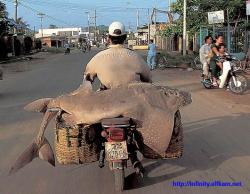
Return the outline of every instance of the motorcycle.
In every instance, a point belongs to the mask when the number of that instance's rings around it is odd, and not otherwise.
[[[136,129],[136,123],[135,125],[131,118],[127,118],[122,117],[120,118],[115,118],[103,119],[101,122],[102,128],[101,135],[104,139],[103,143],[103,147],[100,152],[99,163],[100,168],[104,167],[104,162],[105,158],[108,161],[110,170],[114,172],[115,186],[115,190],[120,191],[124,190],[125,176],[125,168],[127,168],[127,162],[129,158],[137,174],[143,176],[144,169],[140,161],[138,160],[136,152],[139,148],[141,144],[138,131]]]
[[[224,61],[223,64],[223,68],[221,76],[219,76],[219,81],[218,79],[219,86],[213,86],[213,82],[211,74],[211,70],[209,70],[208,78],[205,79],[204,75],[202,72],[201,78],[201,82],[206,89],[217,88],[223,88],[226,86],[228,86],[229,90],[233,93],[238,94],[243,94],[247,89],[247,78],[243,75],[242,74],[243,70],[238,66],[236,62],[235,64],[236,58],[230,55],[226,55],[228,56],[220,57],[219,56],[219,61]]]
[[[66,54],[70,54],[70,48],[66,48],[65,53]]]

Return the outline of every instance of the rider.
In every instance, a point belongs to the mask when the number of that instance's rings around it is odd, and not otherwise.
[[[203,66],[203,71],[204,79],[207,79],[208,77],[209,70],[209,66],[211,55],[211,49],[212,37],[210,36],[206,36],[205,39],[205,44],[203,45],[202,46],[199,51],[200,59],[201,62]]]
[[[86,80],[93,81],[95,77],[98,77],[102,85],[104,86],[103,89],[110,89],[136,81],[141,82],[139,81],[148,82],[152,82],[150,69],[142,57],[134,51],[124,47],[124,43],[127,36],[124,25],[120,22],[113,22],[109,27],[109,33],[108,37],[110,42],[109,48],[95,55],[87,65],[84,74],[84,79]],[[137,157],[136,151],[132,153],[130,153],[129,157],[134,168],[138,168],[140,172],[144,171],[142,166]],[[101,160],[99,160],[99,167],[104,167],[104,162],[103,158],[104,151],[100,156]]]
[[[70,51],[70,47],[68,43],[65,43],[64,46],[65,50],[66,48],[65,53],[67,52],[68,54]]]
[[[136,52],[124,47],[124,43],[127,36],[124,25],[120,22],[113,22],[109,27],[109,33],[108,37],[110,41],[110,46],[105,50],[95,55],[87,65],[84,74],[84,79],[91,81],[93,81],[95,77],[98,77],[101,83],[108,89],[120,86],[121,85],[127,84],[134,81],[152,82],[150,70],[143,58],[138,54]]]
[[[225,46],[222,42],[221,44],[219,44],[218,48],[219,54],[220,52],[221,57],[218,61],[217,64],[221,69],[222,71],[223,69],[223,62],[225,62],[225,59],[228,54],[229,56],[229,54],[225,52]]]
[[[217,80],[219,72],[221,71],[221,67],[220,66],[218,62],[217,64],[218,58],[219,57],[224,55],[220,53],[218,49],[219,49],[219,45],[223,43],[223,37],[222,35],[218,35],[215,37],[216,41],[211,47],[213,56],[211,59],[210,63],[211,73],[213,81],[213,86],[218,86]]]

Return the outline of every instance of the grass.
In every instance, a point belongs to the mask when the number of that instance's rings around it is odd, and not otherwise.
[[[196,55],[192,54],[188,54],[185,56],[184,57],[181,53],[177,52],[165,53],[167,52],[162,52],[158,54],[159,59],[161,56],[165,56],[167,60],[167,66],[183,66],[184,64],[189,67],[192,67],[192,64]]]
[[[65,51],[65,49],[63,48],[47,47],[44,47],[45,51],[52,53],[56,53],[54,54],[59,53],[64,53]]]

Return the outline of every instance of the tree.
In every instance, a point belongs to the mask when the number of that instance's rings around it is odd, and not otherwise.
[[[192,33],[196,32],[199,30],[200,26],[207,26],[208,24],[207,17],[207,12],[223,10],[226,12],[227,8],[229,11],[229,18],[230,22],[234,22],[234,25],[237,25],[238,22],[246,18],[246,10],[245,1],[241,0],[225,1],[227,0],[191,0],[187,1],[187,30],[191,32]],[[169,29],[162,31],[162,35],[167,36],[169,36],[176,33],[181,35],[182,33],[183,10],[183,0],[177,0],[175,4],[174,2],[171,7],[172,8],[172,12],[179,15],[179,18],[176,20],[174,25],[169,26]],[[225,17],[225,22],[227,22],[227,17]]]
[[[6,10],[6,7],[4,3],[0,1],[0,21],[1,21],[5,18],[6,18],[8,14]]]
[[[56,25],[52,24],[50,24],[49,27],[49,29],[54,29],[58,28]]]
[[[26,21],[25,20],[24,22],[22,17],[18,17],[20,18],[17,18],[16,24],[20,25],[19,26],[18,29],[19,33],[23,33],[22,34],[26,33],[26,29],[27,30],[29,25],[28,25]]]
[[[8,23],[7,18],[8,14],[6,10],[6,7],[4,3],[0,1],[0,38],[2,34],[8,31]]]

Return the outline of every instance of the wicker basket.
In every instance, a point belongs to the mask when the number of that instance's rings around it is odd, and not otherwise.
[[[89,144],[86,141],[86,134],[88,130],[88,128],[81,126],[68,126],[63,122],[59,122],[56,124],[55,137],[55,147],[56,155],[57,159],[60,164],[79,164],[93,162],[97,161],[99,156],[98,151],[97,144],[93,143]]]
[[[183,128],[181,120],[181,115],[179,110],[175,113],[175,117],[174,126],[171,139],[168,147],[165,153],[165,158],[178,158],[182,156],[183,152]]]
[[[174,128],[173,129],[172,136],[168,147],[165,153],[165,154],[164,158],[167,159],[178,158],[182,156],[183,152],[183,129],[181,119],[181,115],[179,109],[175,114]],[[157,153],[149,147],[148,146],[144,144],[142,150],[140,150],[145,158],[156,159],[162,158],[162,156]]]

